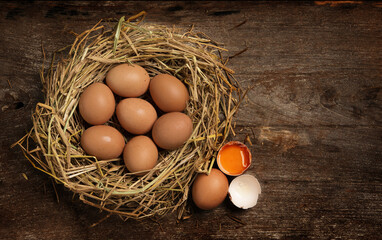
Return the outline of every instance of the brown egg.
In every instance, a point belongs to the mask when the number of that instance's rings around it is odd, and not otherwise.
[[[178,112],[170,112],[172,113],[167,113],[161,116],[155,123],[152,130],[152,136],[155,143],[160,147],[164,149],[171,150],[175,149],[179,147],[188,140],[192,133],[193,129],[192,121],[186,114]]]
[[[147,90],[150,82],[150,78],[146,70],[140,66],[135,64],[131,65],[132,64],[120,64],[113,68],[107,73],[106,77],[106,81],[107,85],[111,88],[114,93],[120,96],[125,97],[138,97],[145,93]]]
[[[112,92],[109,87],[104,84],[100,83],[93,83],[84,90],[80,97],[79,102],[79,111],[84,120],[90,124],[94,125],[98,125],[106,123],[112,116],[114,112],[115,108],[115,101],[114,96]]]
[[[157,118],[157,114],[155,108],[148,102],[142,99],[138,98],[127,98],[119,102],[116,109],[116,114],[119,121],[122,127],[129,132],[133,134],[144,134],[150,131],[153,125]]]
[[[192,196],[193,200],[197,207],[204,210],[209,210],[214,208],[221,204],[227,196],[228,188],[229,187],[227,178],[219,169],[212,168],[209,175],[205,174],[198,174],[193,184],[192,189]]]
[[[102,160],[111,159],[119,157],[122,153],[125,143],[124,139],[121,133],[116,129],[110,126],[102,125],[96,125],[98,126],[93,126],[89,128],[84,131],[81,137],[81,145],[87,154],[97,157],[98,160]]]
[[[150,83],[149,90],[152,98],[155,103],[162,111],[167,112],[175,112],[179,111],[179,112],[183,111],[186,107],[187,102],[189,99],[189,94],[187,89],[185,85],[179,80],[175,77],[167,74],[159,74],[152,79]]]
[[[137,136],[131,139],[126,145],[123,152],[123,156],[125,164],[128,170],[136,175],[140,176],[143,175],[153,168],[157,163],[158,155],[158,151],[156,146],[152,140],[149,137],[140,135],[142,136]],[[139,172],[141,173],[134,173]]]

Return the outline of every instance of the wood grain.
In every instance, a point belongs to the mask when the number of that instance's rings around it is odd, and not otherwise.
[[[340,4],[305,2],[103,2],[91,1],[69,2],[0,2],[0,124],[1,128],[0,175],[0,239],[314,239],[380,239],[382,210],[382,9],[375,3],[344,1]],[[149,12],[145,21],[185,28],[195,25],[196,30],[204,32],[230,50],[225,56],[234,56],[229,62],[242,86],[251,88],[237,115],[234,139],[244,141],[249,137],[253,145],[248,144],[254,157],[254,164],[248,172],[257,176],[264,190],[256,207],[247,211],[236,209],[226,201],[214,211],[201,211],[195,208],[192,218],[179,222],[173,214],[157,220],[121,221],[117,216],[111,216],[94,227],[90,226],[108,215],[82,203],[61,185],[54,185],[48,177],[33,169],[18,149],[10,149],[10,145],[26,133],[31,127],[31,112],[37,102],[44,100],[38,73],[43,63],[42,46],[49,59],[54,51],[72,43],[74,35],[92,27],[100,18],[114,18],[136,14],[142,10]]]

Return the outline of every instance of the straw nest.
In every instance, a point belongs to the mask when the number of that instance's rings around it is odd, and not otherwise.
[[[215,160],[216,152],[224,142],[229,133],[233,131],[231,124],[232,118],[238,107],[241,91],[232,75],[233,71],[226,67],[220,53],[224,49],[203,34],[190,30],[182,33],[179,29],[141,23],[146,13],[141,13],[126,20],[122,18],[118,21],[100,21],[92,28],[78,35],[67,54],[68,48],[60,51],[69,55],[58,62],[53,60],[49,70],[40,74],[46,98],[44,103],[38,103],[32,115],[33,126],[29,133],[15,144],[21,147],[26,157],[35,168],[49,175],[76,194],[85,203],[121,216],[123,219],[132,218],[138,219],[151,216],[156,216],[177,210],[179,218],[188,216],[186,205],[190,187],[197,172],[209,172]],[[159,73],[168,73],[183,81],[188,88],[190,95],[190,100],[185,112],[193,121],[194,130],[189,140],[177,150],[160,152],[157,166],[143,177],[137,177],[128,172],[120,158],[99,161],[93,156],[87,156],[80,145],[80,137],[86,126],[77,109],[78,102],[82,91],[93,82],[103,82],[107,71],[117,64],[128,62],[140,65],[146,69],[151,77]],[[132,137],[121,129],[114,116],[107,124],[115,127],[123,132],[127,140]]]

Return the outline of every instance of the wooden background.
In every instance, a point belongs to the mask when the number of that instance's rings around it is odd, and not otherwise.
[[[382,16],[382,3],[355,2],[349,3],[312,2],[110,2],[85,1],[81,2],[1,2],[0,3],[0,188],[0,239],[222,239],[381,239],[382,211]],[[91,228],[107,214],[83,204],[61,185],[54,186],[48,177],[33,169],[17,148],[10,149],[10,145],[24,135],[31,127],[31,112],[37,102],[44,101],[38,74],[42,64],[41,44],[50,57],[53,51],[72,43],[74,37],[71,31],[79,33],[91,27],[102,18],[130,16],[142,10],[148,11],[146,22],[188,28],[192,25],[226,46],[230,51],[227,56],[247,50],[231,59],[229,64],[236,72],[236,77],[244,87],[253,86],[235,119],[237,135],[231,138],[243,141],[248,135],[252,142],[251,150],[255,161],[249,172],[257,176],[262,185],[263,192],[256,207],[245,211],[233,208],[227,201],[216,209],[206,212],[196,210],[192,218],[178,223],[174,214],[156,221],[151,220],[122,222],[116,215],[111,217]],[[234,221],[234,216],[245,224]]]

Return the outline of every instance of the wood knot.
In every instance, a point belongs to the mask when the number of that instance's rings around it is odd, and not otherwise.
[[[323,106],[327,108],[331,108],[337,105],[338,98],[338,94],[336,90],[333,88],[328,88],[330,89],[325,90],[321,96],[320,97],[320,101]]]

